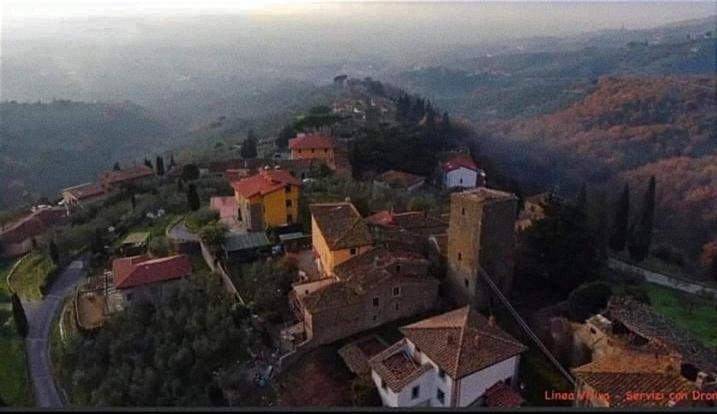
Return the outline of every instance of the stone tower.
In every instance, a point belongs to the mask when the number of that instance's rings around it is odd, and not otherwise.
[[[516,195],[481,187],[475,189],[453,194],[451,198],[451,207],[448,234],[447,265],[447,284],[448,292],[458,305],[470,304],[479,308],[485,308],[492,303],[497,304],[497,298],[494,298],[487,283],[481,279],[478,270],[480,265],[491,277],[504,294],[508,295],[512,287],[514,266],[515,230],[517,199]]]

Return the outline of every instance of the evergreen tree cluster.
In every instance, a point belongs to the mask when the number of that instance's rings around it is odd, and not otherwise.
[[[241,328],[243,320],[236,315],[232,301],[223,289],[218,279],[206,274],[192,276],[164,289],[162,302],[156,306],[140,303],[112,316],[97,334],[77,334],[63,347],[59,373],[66,381],[75,404],[91,406],[207,406],[227,404],[224,395],[239,392],[252,391],[230,388],[237,385],[251,388],[250,384],[220,380],[230,371],[239,370],[237,363],[246,360],[247,336]]]
[[[618,252],[624,251],[626,246],[631,258],[639,262],[645,259],[649,254],[652,241],[652,236],[654,223],[656,182],[653,175],[649,181],[647,189],[644,195],[641,211],[637,216],[631,217],[630,206],[630,194],[629,185],[625,185],[615,208],[615,213],[612,225],[612,230],[609,241],[609,245],[612,250]]]
[[[258,143],[257,139],[254,134],[253,130],[250,130],[246,138],[243,142],[240,149],[240,156],[245,159],[253,159],[257,157],[257,147]]]

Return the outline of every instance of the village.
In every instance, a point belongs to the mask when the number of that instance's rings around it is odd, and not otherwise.
[[[72,402],[75,377],[60,354],[71,335],[99,339],[118,316],[135,308],[168,306],[167,292],[203,277],[220,287],[237,318],[237,327],[247,338],[236,364],[220,360],[216,365],[236,372],[258,397],[252,404],[287,406],[479,407],[507,408],[559,405],[599,407],[714,407],[717,390],[717,353],[631,295],[607,294],[602,304],[588,308],[584,317],[571,320],[528,294],[532,285],[518,281],[519,237],[552,213],[551,203],[574,203],[550,191],[524,195],[518,187],[502,184],[481,167],[471,146],[461,138],[444,138],[460,125],[417,98],[380,98],[364,90],[376,85],[341,78],[333,81],[350,92],[314,118],[325,118],[316,125],[304,119],[304,128],[267,157],[249,156],[200,161],[171,159],[165,170],[164,159],[103,172],[95,181],[63,189],[60,202],[38,206],[0,232],[1,256],[23,259],[8,276],[10,288],[24,285],[22,269],[46,246],[55,265],[34,295],[23,298],[23,303],[42,298],[65,267],[80,266],[84,273],[58,312],[51,350],[58,389]],[[431,164],[405,171],[404,164],[369,170],[356,151],[357,131],[388,129],[401,121],[426,130],[440,144],[425,151]],[[684,393],[684,398],[641,399],[625,397],[634,392]],[[231,405],[247,405],[223,385],[216,400]],[[560,392],[588,397],[547,398]],[[102,218],[103,211],[117,209],[117,218]],[[91,396],[82,402],[115,400]],[[583,298],[586,303],[595,300],[592,292]],[[409,148],[389,148],[397,153]]]

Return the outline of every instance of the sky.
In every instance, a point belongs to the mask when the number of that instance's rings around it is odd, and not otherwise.
[[[320,3],[369,3],[386,2],[386,0],[331,0],[319,2],[311,2],[303,0],[155,0],[2,0],[2,11],[4,18],[21,19],[32,17],[74,17],[104,15],[125,15],[146,14],[155,12],[164,13],[189,13],[219,11],[274,13],[290,12],[316,6]],[[425,0],[391,0],[396,3],[419,2],[435,2],[440,3],[445,1]],[[709,2],[714,0],[672,0],[669,2]],[[549,0],[553,2],[582,2],[590,0]],[[514,1],[542,2],[546,0],[498,0],[499,2]],[[600,2],[618,2],[624,0],[603,0]],[[481,2],[481,0],[468,0],[468,2]],[[652,2],[654,0],[636,0]]]

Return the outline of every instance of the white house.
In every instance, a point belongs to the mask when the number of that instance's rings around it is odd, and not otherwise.
[[[485,173],[473,161],[469,156],[459,153],[452,153],[445,160],[441,162],[439,166],[441,183],[443,187],[448,189],[453,188],[473,188],[485,185]]]
[[[385,407],[461,407],[490,405],[494,399],[501,406],[519,406],[524,401],[514,389],[517,384],[517,378],[520,354],[527,350],[525,346],[497,327],[493,318],[487,319],[476,311],[468,306],[400,328],[404,338],[370,359],[371,375]],[[499,398],[490,398],[499,394]]]

